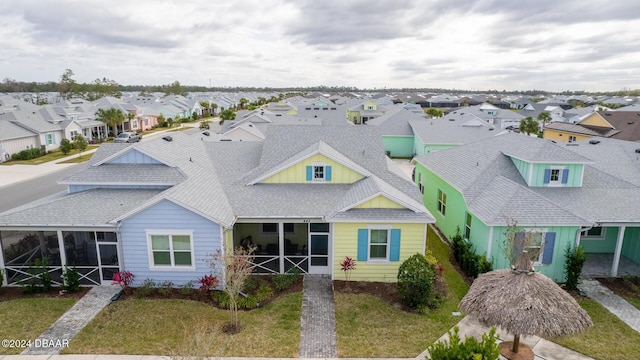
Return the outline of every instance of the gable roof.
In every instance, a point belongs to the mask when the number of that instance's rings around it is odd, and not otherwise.
[[[595,222],[623,220],[639,222],[640,216],[637,211],[637,205],[640,201],[640,162],[635,155],[635,149],[640,148],[637,144],[602,138],[600,145],[591,145],[587,140],[571,145],[560,145],[547,140],[513,134],[506,134],[454,148],[417,157],[415,161],[421,164],[461,192],[470,210],[489,225],[507,225],[505,216],[516,219],[522,225],[590,225]],[[545,161],[553,159],[552,153],[558,154],[558,159],[584,163],[583,187],[528,187],[510,158],[510,154],[524,155],[528,149],[534,149],[530,159]]]

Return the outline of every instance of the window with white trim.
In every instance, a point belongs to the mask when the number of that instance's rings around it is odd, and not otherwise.
[[[571,136],[570,134],[569,139],[569,143],[575,142],[576,141],[576,137],[575,136]]]
[[[150,268],[171,269],[194,269],[193,237],[191,232],[155,232],[153,233],[148,233],[148,243],[150,263]]]
[[[446,210],[446,194],[442,191],[438,189],[437,209],[440,214],[444,216],[445,216]]]
[[[586,231],[581,232],[581,238],[584,239],[604,239],[605,237],[605,228],[603,227],[592,227],[592,228]]]
[[[369,228],[369,251],[368,260],[389,260],[389,237],[390,233],[389,229],[381,229]]]
[[[313,173],[313,180],[316,181],[324,181],[325,179],[325,166],[323,165],[312,165]]]
[[[530,259],[533,264],[541,264],[542,262],[543,249],[545,236],[545,232],[537,231],[527,231],[527,235],[528,239],[526,249]]]

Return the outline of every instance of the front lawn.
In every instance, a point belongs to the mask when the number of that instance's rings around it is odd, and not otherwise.
[[[427,247],[445,268],[443,275],[447,286],[447,295],[441,307],[424,315],[404,312],[381,300],[371,295],[340,293],[334,292],[335,301],[338,351],[339,357],[414,357],[421,353],[432,343],[438,339],[463,318],[459,316],[453,316],[452,312],[458,311],[458,304],[468,290],[468,286],[460,275],[449,261],[449,247],[441,241],[433,230],[429,229],[427,237]]]
[[[77,154],[79,153],[75,150],[74,150],[68,154],[64,154],[60,151],[54,151],[37,158],[28,160],[13,160],[6,162],[0,163],[0,164],[5,165],[23,164],[26,165],[36,165],[53,161]],[[86,152],[93,149],[99,147],[99,145],[88,145],[86,150],[83,153],[82,159],[83,158],[85,162],[91,156],[87,156]]]
[[[222,332],[221,328],[229,319],[229,312],[198,301],[169,299],[161,300],[130,299],[117,301],[105,309],[72,340],[69,348],[63,350],[63,353],[100,354],[157,354],[173,356],[222,356],[245,357],[297,357],[300,338],[300,317],[302,293],[294,293],[279,297],[264,307],[248,311],[240,311],[240,320],[244,327],[240,333],[231,336]]]
[[[4,339],[25,340],[34,340],[51,325],[67,310],[78,300],[71,298],[21,298],[0,302],[0,338]],[[9,348],[4,346],[0,348],[0,354],[18,354],[24,350],[24,348]]]
[[[601,305],[595,301],[590,299],[579,299],[578,302],[589,314],[595,325],[583,333],[565,338],[554,340],[556,343],[596,359],[609,360],[614,360],[637,359],[640,355],[640,334],[627,325]]]

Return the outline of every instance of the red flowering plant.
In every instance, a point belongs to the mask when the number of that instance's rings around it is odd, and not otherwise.
[[[128,287],[133,283],[134,279],[134,275],[129,271],[122,271],[114,274],[112,278],[113,283],[120,286],[122,289],[126,289]]]
[[[350,280],[351,271],[356,269],[356,261],[352,258],[348,256],[346,256],[344,261],[340,263],[341,269],[341,270],[345,272],[345,276],[346,282]]]
[[[212,275],[205,275],[198,280],[198,284],[200,284],[200,288],[199,288],[201,291],[208,292],[215,289],[218,284],[218,278]]]

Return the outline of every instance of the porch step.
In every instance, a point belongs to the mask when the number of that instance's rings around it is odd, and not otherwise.
[[[57,355],[65,347],[67,347],[72,338],[76,336],[100,311],[110,303],[113,296],[121,291],[120,287],[113,285],[95,286],[77,302],[52,325],[46,330],[33,342],[32,346],[23,351],[21,355]]]
[[[329,275],[305,275],[302,305],[301,324],[301,331],[299,353],[299,358],[337,358],[337,353],[335,314],[333,292],[333,284]]]

